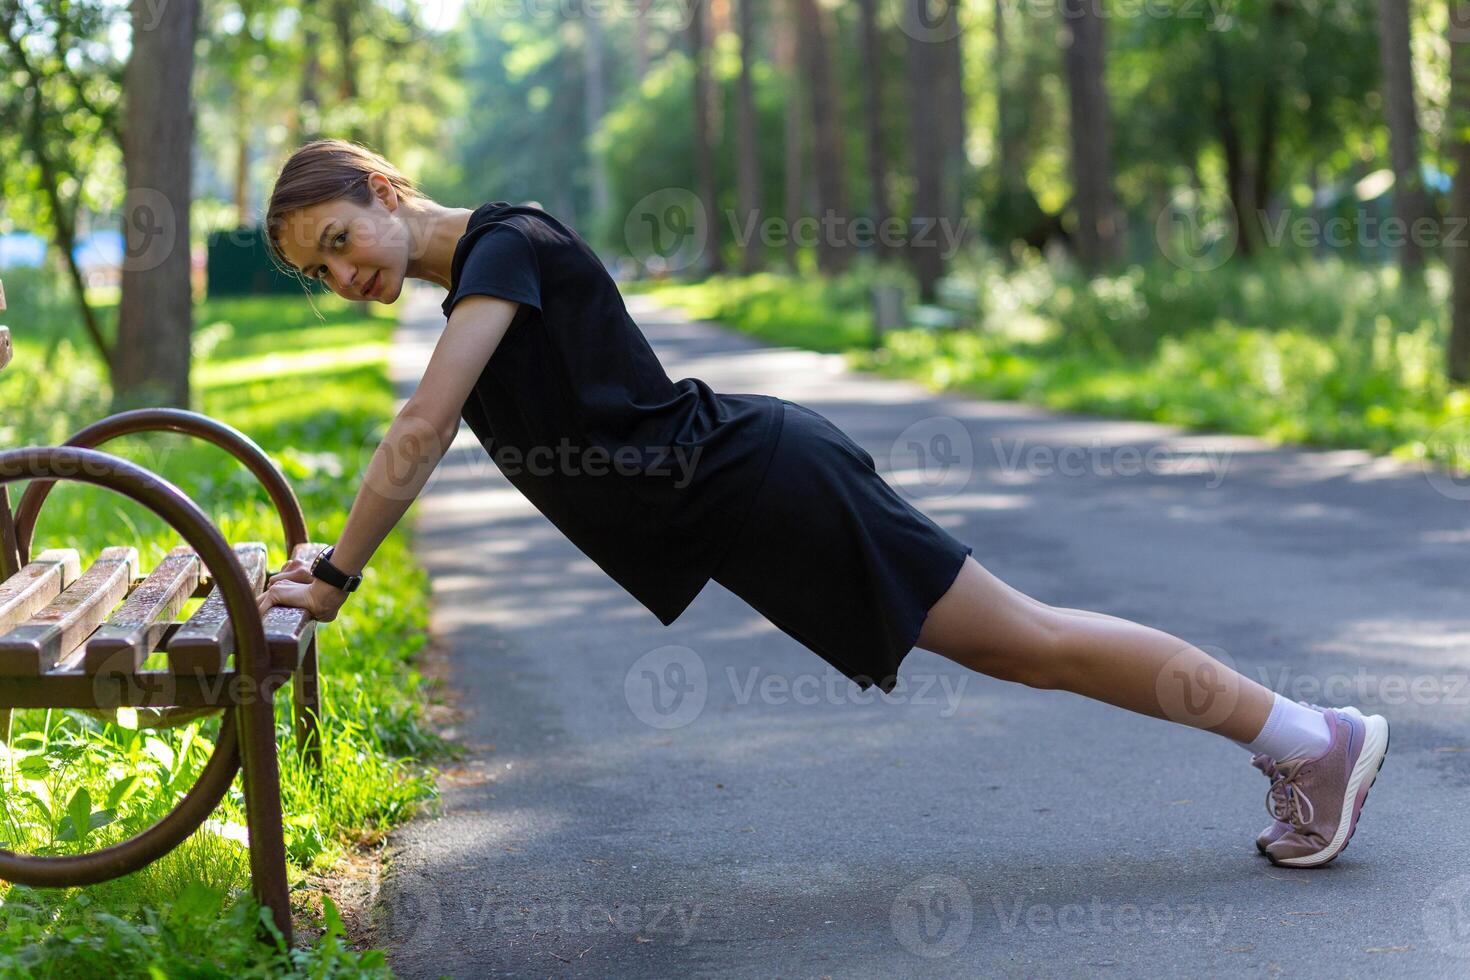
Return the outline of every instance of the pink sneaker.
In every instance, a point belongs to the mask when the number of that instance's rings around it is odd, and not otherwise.
[[[1259,833],[1254,842],[1260,854],[1265,856],[1269,847],[1292,829],[1290,824],[1278,819],[1273,819],[1272,823]],[[1273,785],[1280,777],[1274,760],[1264,754],[1258,754],[1252,757],[1252,765],[1259,769],[1272,779]],[[1321,712],[1328,710],[1320,705],[1301,700],[1297,702]],[[1337,710],[1362,717],[1358,709],[1351,705]]]
[[[1277,762],[1266,772],[1274,779],[1267,797],[1267,809],[1277,821],[1289,824],[1289,830],[1266,847],[1266,855],[1278,866],[1311,867],[1329,864],[1346,846],[1353,833],[1364,802],[1385,757],[1389,740],[1389,724],[1381,715],[1366,716],[1328,708],[1323,712],[1333,735],[1327,751],[1315,758],[1301,758]]]

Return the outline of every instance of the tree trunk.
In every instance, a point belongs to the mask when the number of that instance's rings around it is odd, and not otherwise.
[[[839,107],[837,100],[833,61],[830,56],[826,19],[816,0],[797,0],[798,44],[803,75],[807,79],[815,141],[813,163],[817,194],[818,266],[824,274],[838,274],[848,267],[853,255],[846,238],[848,207],[844,183],[845,171]]]
[[[741,228],[749,233],[743,248],[741,270],[748,275],[757,272],[763,267],[764,250],[757,226],[761,218],[759,144],[751,70],[756,60],[754,0],[739,0],[738,29],[740,44],[741,65],[737,85],[737,176],[740,219]]]
[[[778,60],[788,79],[784,140],[785,148],[784,173],[784,211],[786,222],[785,246],[787,261],[793,274],[799,273],[799,244],[792,230],[805,208],[804,194],[807,129],[804,111],[806,94],[795,37],[798,18],[797,0],[785,0],[786,14],[790,30],[780,33],[778,40]]]
[[[1084,267],[1094,272],[1117,259],[1119,239],[1118,215],[1114,196],[1110,117],[1105,77],[1105,41],[1103,16],[1090,0],[1061,0],[1062,14],[1069,31],[1065,58],[1069,97],[1072,164],[1078,222],[1077,253]]]
[[[997,159],[1002,190],[1006,192],[1017,184],[1018,165],[1020,157],[1015,141],[1015,134],[1006,92],[1006,67],[1009,59],[1006,25],[1007,0],[994,0],[993,24],[994,38],[992,74],[994,81],[996,123]]]
[[[1449,150],[1456,167],[1450,198],[1447,241],[1459,246],[1445,248],[1452,275],[1451,327],[1447,355],[1447,374],[1456,385],[1470,383],[1470,248],[1465,243],[1466,225],[1470,220],[1470,37],[1466,36],[1463,25],[1470,25],[1470,1],[1452,0],[1449,31],[1451,81],[1446,131],[1449,135]]]
[[[967,127],[966,120],[967,103],[964,88],[961,27],[958,20],[959,0],[948,0],[941,19],[941,38],[937,45],[939,58],[939,94],[941,102],[941,140],[944,171],[943,182],[943,213],[957,231],[963,227],[965,193],[967,185],[968,159],[966,148]]]
[[[880,261],[891,260],[894,256],[883,229],[893,212],[888,191],[888,163],[884,139],[882,95],[882,67],[880,33],[877,21],[877,0],[860,0],[860,53],[866,129],[865,133],[872,216],[878,231],[875,252]]]
[[[132,53],[125,71],[126,115],[123,152],[128,186],[124,209],[125,249],[114,377],[115,397],[119,405],[164,404],[188,408],[192,315],[190,235],[191,166],[194,120],[190,89],[200,0],[174,0],[163,17],[155,18],[146,0],[134,0],[132,8]]]
[[[250,115],[245,109],[242,98],[237,104],[240,115],[236,121],[236,152],[234,180],[234,202],[237,213],[237,227],[242,228],[250,225],[249,200],[249,177]]]
[[[1217,36],[1212,33],[1210,38],[1215,96],[1215,117],[1225,162],[1228,192],[1235,215],[1237,228],[1237,249],[1242,258],[1249,258],[1254,254],[1257,228],[1244,160],[1244,152],[1236,119],[1232,95],[1231,78],[1224,49]]]
[[[943,172],[939,139],[940,127],[933,95],[937,81],[931,40],[927,40],[927,0],[903,0],[902,15],[905,19],[907,89],[909,112],[909,143],[912,155],[912,171],[915,183],[914,203],[905,247],[917,281],[921,303],[932,303],[936,295],[936,283],[943,273],[943,258],[938,248],[939,238],[935,224],[941,213]]]
[[[647,12],[654,0],[638,0],[637,6],[634,12],[634,76],[635,84],[641,84],[649,69],[648,30]]]
[[[605,112],[606,96],[606,80],[604,66],[604,36],[601,18],[604,14],[601,10],[584,8],[581,20],[584,32],[584,83],[585,123],[587,140],[586,157],[588,162],[591,205],[589,232],[606,220],[610,207],[610,191],[608,173],[602,156],[594,151],[590,144],[601,124]]]
[[[319,48],[320,44],[320,35],[317,29],[316,8],[318,0],[301,0],[300,12],[303,25],[303,44],[304,60],[298,98],[298,105],[293,114],[294,145],[298,146],[317,136],[319,131],[317,114],[319,103],[317,85],[320,68]]]
[[[705,3],[694,3],[690,9],[691,18],[687,33],[694,72],[693,87],[697,178],[708,231],[707,243],[702,258],[705,271],[711,275],[725,272],[721,247],[720,222],[714,142],[716,138],[712,121],[714,116],[712,101],[719,93],[710,81],[704,11]]]
[[[1403,240],[1399,250],[1399,261],[1406,280],[1420,280],[1424,259],[1420,231],[1427,223],[1430,212],[1422,181],[1419,157],[1420,132],[1417,116],[1411,52],[1410,20],[1407,0],[1379,0],[1380,50],[1384,89],[1385,116],[1389,131],[1392,167],[1395,175],[1394,198],[1396,216],[1403,228]]]

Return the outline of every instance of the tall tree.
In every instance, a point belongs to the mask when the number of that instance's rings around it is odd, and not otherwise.
[[[708,229],[708,238],[702,259],[705,271],[712,275],[724,272],[714,143],[716,139],[714,100],[718,98],[719,89],[711,84],[709,64],[709,44],[706,35],[705,3],[694,3],[690,9],[691,16],[687,34],[693,71],[693,92],[697,178],[700,198],[705,211]]]
[[[819,268],[826,274],[836,274],[846,269],[852,258],[852,250],[826,232],[830,215],[834,222],[845,221],[848,213],[842,133],[830,41],[823,9],[815,0],[797,0],[798,48],[802,69],[810,96],[811,119],[814,130],[814,173],[817,195],[818,222],[823,231],[819,234],[817,255]]]
[[[581,21],[583,29],[585,130],[589,142],[599,129],[605,112],[607,84],[604,62],[605,44],[601,9],[584,4]],[[590,144],[587,153],[589,172],[591,220],[588,227],[600,226],[606,218],[610,205],[610,193],[606,165],[601,155],[591,150]]]
[[[785,0],[784,13],[791,29],[779,33],[777,43],[778,60],[788,80],[783,138],[785,150],[784,165],[784,212],[787,229],[785,244],[787,261],[793,274],[799,271],[799,244],[792,230],[805,209],[806,165],[808,128],[805,121],[806,89],[808,82],[803,76],[796,37],[800,14],[797,8],[799,0]]]
[[[298,101],[298,106],[292,114],[293,145],[300,145],[317,136],[320,132],[318,111],[320,102],[318,85],[321,71],[319,20],[317,6],[320,0],[300,0],[301,19],[303,26],[303,60]]]
[[[737,189],[741,228],[749,228],[761,218],[759,147],[752,76],[752,68],[756,61],[754,0],[738,0],[738,30],[740,46],[740,69],[737,81]],[[749,234],[743,247],[741,269],[747,275],[758,271],[762,268],[764,250],[759,234]]]
[[[1389,130],[1391,161],[1395,177],[1394,198],[1396,215],[1406,232],[1399,254],[1399,261],[1406,278],[1419,279],[1425,256],[1415,227],[1423,227],[1429,215],[1428,201],[1423,186],[1419,154],[1420,133],[1416,106],[1411,49],[1410,17],[1407,0],[1379,0],[1380,54],[1383,77],[1385,114]]]
[[[1071,161],[1078,226],[1077,254],[1084,267],[1093,272],[1116,259],[1119,251],[1119,219],[1114,195],[1111,124],[1105,75],[1106,49],[1103,14],[1091,0],[1060,0],[1063,18],[1068,30],[1065,58],[1070,114]]]
[[[877,17],[877,0],[860,0],[860,58],[865,124],[865,141],[872,216],[878,228],[882,228],[893,212],[888,191],[888,162],[886,153],[882,85],[881,35]],[[892,258],[887,235],[880,235],[876,247],[879,260]]]
[[[933,96],[936,83],[936,63],[926,0],[903,0],[901,14],[906,41],[906,62],[909,146],[911,151],[911,170],[914,180],[913,211],[911,215],[907,251],[917,282],[921,301],[932,304],[936,295],[936,283],[943,273],[943,258],[936,245],[938,238],[932,226],[942,214],[943,176],[940,136],[941,126]]]
[[[85,283],[75,252],[78,213],[85,207],[86,173],[102,161],[101,155],[119,139],[120,128],[118,106],[119,73],[114,64],[98,64],[72,53],[100,47],[111,24],[111,11],[98,3],[74,3],[51,12],[0,0],[0,75],[21,83],[0,87],[0,178],[9,178],[8,168],[33,170],[35,185],[28,178],[17,187],[29,201],[4,200],[9,179],[0,179],[0,205],[7,217],[31,211],[32,220],[51,224],[51,240],[62,257],[84,329],[104,362],[111,368],[114,353],[86,296]]]
[[[939,56],[938,72],[943,170],[943,213],[959,230],[963,218],[967,187],[968,159],[966,148],[967,133],[967,103],[964,86],[962,28],[959,18],[960,0],[943,0],[944,4],[938,23],[939,35],[936,44]]]
[[[1446,130],[1449,134],[1449,149],[1456,168],[1449,203],[1450,221],[1463,227],[1470,219],[1470,35],[1470,0],[1451,0],[1448,36],[1450,51],[1450,94]],[[1447,354],[1447,372],[1450,380],[1458,384],[1470,383],[1470,247],[1446,247],[1452,277],[1451,330]]]
[[[194,123],[191,87],[200,0],[177,0],[159,8],[144,0],[132,0],[132,49],[125,76],[124,160],[128,185],[124,208],[125,251],[114,374],[115,397],[122,404],[159,402],[188,408],[192,312],[190,235],[191,169]]]

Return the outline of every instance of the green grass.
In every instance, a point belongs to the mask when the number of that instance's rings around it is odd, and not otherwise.
[[[307,950],[272,949],[253,940],[259,911],[251,901],[239,780],[214,818],[181,848],[135,875],[84,889],[50,891],[0,885],[0,976],[374,976],[387,974],[381,954],[348,950],[334,909],[303,883],[306,874],[328,868],[350,848],[374,843],[433,797],[432,774],[421,761],[444,748],[425,722],[426,685],[414,662],[427,637],[428,582],[411,557],[407,521],[390,535],[367,568],[365,585],[318,636],[323,676],[324,775],[314,781],[292,751],[287,706],[277,709],[288,851],[299,920],[317,918],[323,935]],[[394,397],[385,372],[392,319],[361,315],[334,299],[318,299],[325,323],[299,298],[255,298],[202,303],[196,310],[195,408],[244,430],[276,460],[298,493],[312,540],[335,541],[363,470],[391,415]],[[41,854],[69,854],[119,841],[156,821],[192,784],[218,736],[218,716],[177,729],[143,730],[128,712],[106,720],[71,712],[15,712],[7,745],[0,749],[0,839],[7,848]],[[107,413],[110,397],[104,372],[65,312],[6,278],[16,360],[0,377],[0,447],[53,443]],[[152,468],[188,492],[231,541],[264,540],[274,569],[286,559],[282,530],[264,490],[224,451],[167,434],[130,437],[103,448]],[[108,490],[61,483],[45,502],[33,548],[76,547],[86,562],[111,543],[138,543],[144,570],[179,541],[151,513]]]
[[[715,319],[768,340],[824,351],[846,351],[853,366],[922,381],[933,388],[1030,402],[1057,409],[1138,418],[1191,427],[1258,435],[1270,441],[1348,447],[1470,470],[1470,391],[1447,384],[1444,369],[1449,287],[1442,269],[1433,269],[1425,289],[1401,289],[1394,270],[1329,261],[1234,263],[1206,274],[1164,266],[1135,268],[1089,281],[1038,262],[1007,270],[995,262],[971,259],[957,273],[977,282],[986,309],[980,329],[950,332],[896,331],[874,346],[867,289],[875,273],[866,265],[831,281],[770,275],[713,278],[697,283],[640,283],[633,287],[701,318]],[[904,282],[913,301],[913,285],[902,274],[886,269],[881,274]]]

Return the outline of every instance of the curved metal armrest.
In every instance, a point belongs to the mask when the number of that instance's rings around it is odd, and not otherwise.
[[[171,431],[201,439],[223,448],[246,466],[267,491],[281,519],[287,556],[308,542],[305,519],[293,490],[273,461],[255,442],[239,430],[200,413],[173,408],[148,408],[122,412],[87,426],[67,440],[66,446],[93,449],[122,436],[146,432]],[[15,518],[17,542],[22,561],[29,559],[34,527],[41,507],[56,480],[36,480],[28,486],[17,507]]]

